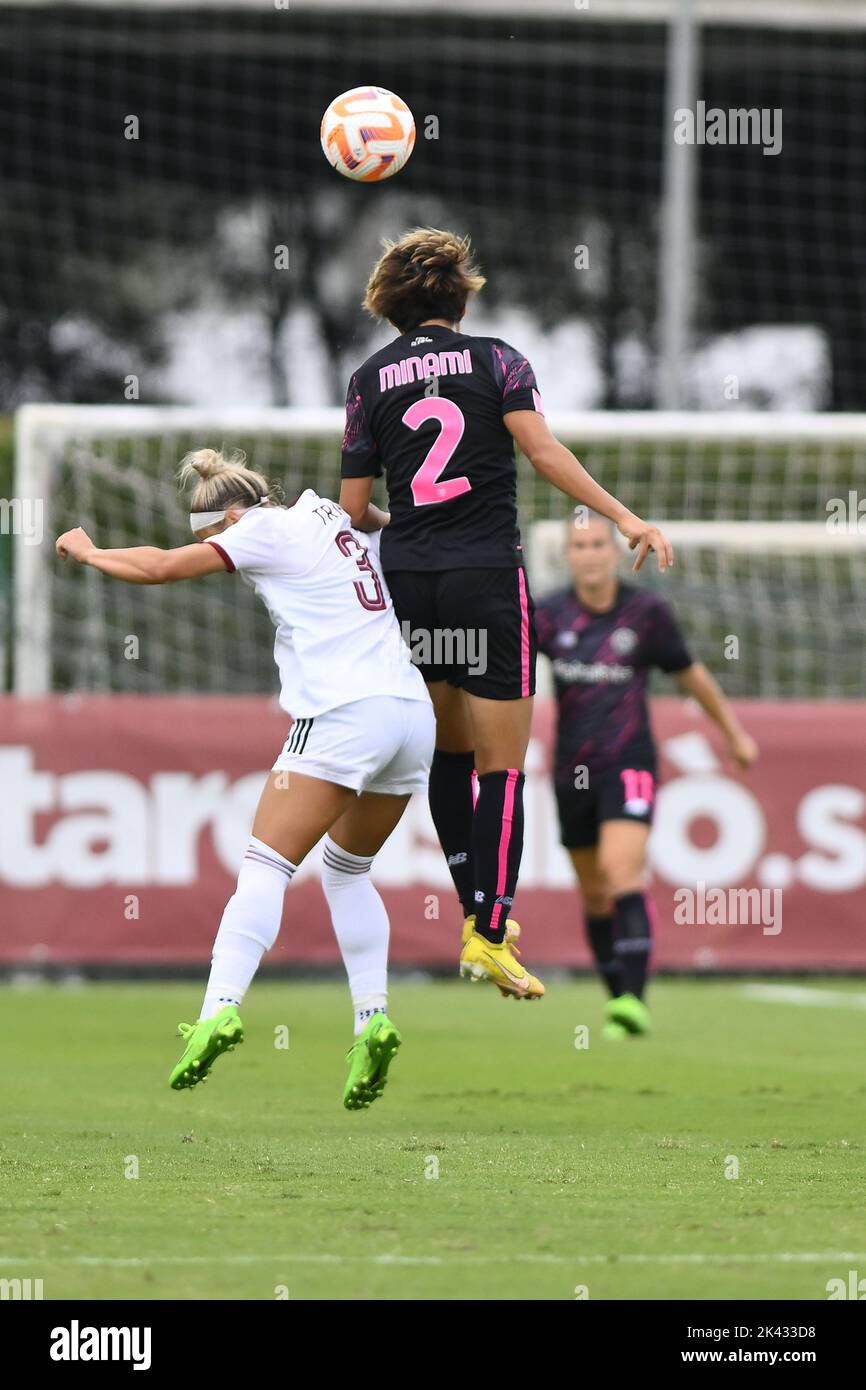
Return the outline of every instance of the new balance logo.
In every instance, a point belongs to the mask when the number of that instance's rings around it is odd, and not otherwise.
[[[468,859],[468,854],[465,852],[459,852],[459,853],[448,856],[447,863],[449,867],[454,865],[465,864]]]

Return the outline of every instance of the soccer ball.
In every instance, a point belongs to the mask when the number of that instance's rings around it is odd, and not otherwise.
[[[409,107],[395,94],[381,87],[359,87],[346,92],[331,102],[324,114],[321,125],[321,144],[327,159],[340,174],[357,181],[379,181],[390,177],[403,167],[411,154],[415,140],[415,123]]]

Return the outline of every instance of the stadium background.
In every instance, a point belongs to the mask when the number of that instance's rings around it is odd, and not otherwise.
[[[712,544],[688,548],[667,587],[697,652],[735,697],[765,756],[748,779],[731,773],[707,724],[680,701],[656,702],[666,776],[652,856],[662,965],[682,970],[866,967],[866,756],[864,550],[855,507],[866,471],[866,428],[860,416],[865,342],[864,17],[857,3],[602,3],[493,4],[291,4],[0,6],[0,37],[10,76],[0,95],[1,496],[44,503],[42,544],[2,527],[0,759],[0,961],[18,970],[177,968],[205,961],[264,772],[286,732],[273,700],[269,623],[237,589],[138,593],[53,566],[53,535],[78,520],[115,543],[184,541],[171,468],[185,448],[241,411],[231,439],[293,490],[337,488],[338,409],[350,368],[381,340],[357,306],[380,237],[420,221],[471,231],[490,282],[469,326],[517,341],[535,365],[547,406],[589,468],[637,509],[660,519],[713,525]],[[370,80],[398,91],[414,109],[420,137],[408,169],[382,188],[351,186],[328,169],[317,143],[320,112],[336,93]],[[528,850],[518,912],[531,927],[538,961],[585,965],[577,903],[555,833],[546,768],[551,710],[542,699],[530,758]],[[377,868],[394,917],[394,959],[405,964],[453,964],[455,914],[425,807],[417,803]],[[690,81],[707,106],[782,109],[783,148],[773,157],[756,147],[673,148],[669,116]],[[784,929],[673,924],[673,892],[695,883],[782,891]],[[312,858],[291,897],[273,962],[297,969],[336,963]],[[520,508],[527,531],[568,514],[564,500],[542,490],[523,465]],[[119,407],[126,425],[70,412],[47,444],[38,402]],[[854,530],[837,537],[826,528],[827,503],[854,495]],[[605,438],[592,440],[584,412],[610,412]],[[665,431],[659,409],[693,412]],[[740,639],[737,660],[723,656],[729,634]],[[743,547],[749,524],[771,527]]]

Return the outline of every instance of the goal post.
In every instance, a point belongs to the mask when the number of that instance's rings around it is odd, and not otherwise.
[[[739,635],[742,655],[724,668],[729,694],[861,697],[866,684],[866,504],[860,497],[866,472],[866,415],[643,412],[551,413],[550,426],[606,487],[639,513],[666,526],[678,550],[675,569],[661,579],[649,562],[640,579],[671,597],[698,653],[718,670],[723,639]],[[40,512],[41,540],[18,529],[14,557],[14,688],[21,696],[68,690],[203,693],[273,690],[270,621],[246,585],[203,591],[184,584],[148,589],[108,583],[94,571],[57,563],[53,541],[64,528],[81,523],[102,545],[180,545],[190,538],[185,509],[175,487],[176,464],[189,448],[224,444],[246,449],[249,464],[281,483],[288,499],[310,485],[331,496],[339,489],[340,409],[305,410],[182,407],[27,405],[16,414],[16,499]],[[562,560],[562,524],[570,514],[570,502],[520,461],[518,508],[535,595],[567,581]]]
[[[15,416],[15,497],[36,507],[42,518],[42,540],[38,545],[21,533],[16,534],[14,554],[13,622],[14,690],[18,695],[42,695],[55,687],[52,677],[52,644],[54,637],[52,617],[56,618],[54,538],[67,526],[88,523],[84,515],[59,515],[54,503],[57,480],[64,461],[75,458],[79,467],[88,467],[80,452],[92,444],[127,446],[134,441],[184,440],[192,447],[203,438],[220,443],[254,435],[261,439],[290,434],[300,438],[339,441],[343,417],[340,409],[298,410],[228,408],[219,412],[195,407],[125,406],[74,406],[59,404],[31,404],[20,407]],[[131,538],[115,544],[148,543],[141,532],[134,541],[135,527],[131,496],[125,510]],[[183,531],[180,527],[171,544],[182,544]],[[178,519],[181,524],[185,518],[178,498]],[[170,489],[173,476],[169,466],[167,481]]]

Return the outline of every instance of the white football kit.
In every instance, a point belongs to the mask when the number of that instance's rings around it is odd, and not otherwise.
[[[379,533],[365,534],[353,529],[347,512],[308,488],[291,508],[268,506],[252,508],[217,537],[208,538],[230,571],[238,571],[264,601],[276,629],[274,655],[281,682],[280,705],[295,721],[274,770],[290,769],[360,790],[402,794],[426,789],[434,743],[435,723],[430,697],[405,645],[378,562]]]

